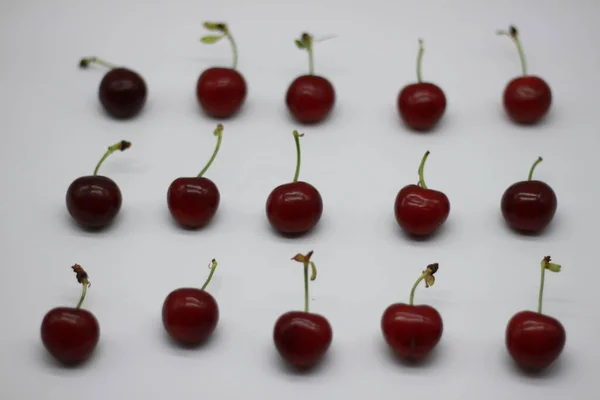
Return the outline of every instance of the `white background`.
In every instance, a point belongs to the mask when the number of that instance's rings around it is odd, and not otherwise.
[[[423,399],[595,399],[600,350],[595,341],[600,333],[597,249],[598,197],[600,193],[597,180],[599,61],[598,1],[393,1],[301,0],[127,1],[5,0],[0,3],[0,82],[1,258],[0,398],[8,400],[76,398],[97,399],[166,398],[338,399],[390,398]],[[203,68],[231,63],[227,42],[210,46],[199,43],[205,19],[228,22],[240,48],[239,68],[250,86],[243,112],[227,122],[220,154],[206,176],[216,181],[223,199],[214,223],[199,232],[182,231],[172,223],[166,204],[166,190],[174,177],[197,174],[213,151],[215,122],[200,114],[195,98],[195,83]],[[313,249],[320,276],[311,286],[312,310],[328,317],[334,329],[333,345],[323,366],[311,374],[297,375],[282,367],[272,341],[272,326],[281,313],[302,307],[302,267],[289,257]],[[560,361],[539,378],[521,375],[512,365],[504,346],[504,328],[514,312],[536,307],[540,260],[547,254],[564,267],[560,274],[547,274],[544,311],[562,321],[567,331],[567,343]],[[426,365],[411,368],[393,361],[384,345],[379,325],[382,312],[392,302],[407,301],[410,287],[426,264],[441,263],[434,288],[419,287],[415,301],[436,306],[446,326],[439,347]],[[92,283],[84,307],[95,313],[101,325],[101,341],[92,360],[79,369],[57,367],[43,350],[39,331],[42,318],[51,307],[76,304],[80,289],[69,266],[78,262],[87,269]],[[202,285],[213,257],[221,263],[209,288],[218,301],[222,315],[213,341],[194,352],[178,349],[166,340],[160,317],[164,296],[177,287]],[[292,129],[304,131],[302,178],[319,188],[324,200],[324,216],[314,234],[286,240],[270,232],[263,207],[271,189],[292,179],[295,159]],[[104,233],[84,233],[73,224],[65,208],[65,192],[72,179],[90,173],[107,146],[125,138],[134,144],[129,151],[112,155],[100,170],[120,184],[124,202],[116,224]],[[302,127],[288,119],[283,97],[290,81],[307,71],[307,56],[292,43],[305,30],[317,36],[337,34],[338,38],[315,45],[316,72],[331,79],[338,98],[332,117],[320,126]],[[501,194],[512,183],[526,178],[530,166],[540,154],[545,159],[534,175],[554,187],[559,203],[555,220],[543,236],[521,237],[507,230],[499,212]],[[415,242],[401,234],[393,216],[394,197],[402,186],[416,182],[418,163],[426,150],[432,151],[425,170],[427,185],[448,194],[452,212],[443,230],[430,240]],[[552,86],[554,101],[549,116],[540,126],[525,128],[508,123],[500,103],[504,85],[521,71],[514,43],[494,33],[512,23],[519,27],[531,73],[541,75]],[[147,81],[150,96],[142,115],[129,122],[114,121],[103,114],[96,94],[104,69],[79,70],[78,63],[82,56],[97,56],[139,71]],[[422,136],[408,131],[400,123],[394,106],[399,88],[414,81],[418,37],[425,39],[423,77],[443,87],[448,99],[447,113],[436,132]]]

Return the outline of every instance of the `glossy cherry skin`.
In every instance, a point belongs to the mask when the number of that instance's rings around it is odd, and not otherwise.
[[[171,184],[168,190],[167,196],[168,208],[173,218],[184,227],[194,229],[205,226],[214,216],[218,208],[220,201],[220,193],[214,182],[207,178],[203,177],[185,177],[175,179]]]
[[[557,209],[557,198],[555,193],[549,185],[540,181],[531,180],[518,182],[510,186],[504,193],[501,200],[501,208],[503,217],[509,226],[515,230],[527,233],[537,233],[541,231],[549,225],[553,218]]]
[[[197,82],[196,93],[198,102],[205,113],[214,118],[227,118],[233,115],[241,108],[245,101],[247,94],[247,85],[243,76],[237,71],[230,68],[214,67],[206,70],[200,75]]]
[[[428,236],[434,233],[446,220],[450,211],[450,202],[446,195],[442,192],[431,189],[426,189],[416,185],[407,185],[399,191],[396,197],[394,207],[396,219],[401,228],[410,235],[418,237]]]
[[[391,350],[398,356],[409,361],[417,361],[422,359],[428,355],[440,341],[443,331],[443,321],[438,311],[433,307],[426,305],[410,305],[401,303],[397,303],[389,306],[384,312],[381,319],[381,327],[384,338]]]
[[[170,337],[180,344],[188,346],[197,346],[204,342],[214,331],[217,325],[219,318],[219,310],[217,302],[211,294],[206,291],[195,288],[181,288],[173,291],[168,295],[163,304],[162,313],[162,320],[165,328]]]
[[[87,360],[93,353],[99,340],[100,334],[100,329],[98,321],[92,313],[86,310],[67,307],[58,307],[49,311],[43,319],[41,326],[41,338],[44,346],[53,357],[60,362],[66,365],[72,365],[79,364]]]
[[[397,99],[397,106],[399,114],[405,124],[414,130],[419,131],[426,131],[432,129],[444,115],[447,103],[445,95],[442,89],[434,84],[430,83],[416,83],[404,87],[400,92]]]
[[[326,318],[318,314],[296,311],[291,311],[280,316],[276,322],[273,333],[273,337],[276,348],[281,357],[292,366],[298,369],[310,369],[320,362],[330,346],[332,341],[333,335],[332,329],[330,324]]]
[[[68,211],[73,218],[82,226],[88,229],[100,229],[110,224],[114,219],[120,210],[122,203],[122,194],[117,184],[109,178],[104,176],[97,175],[93,176],[86,176],[80,177],[73,181],[68,188],[66,196],[66,203]]]
[[[270,194],[266,203],[266,214],[269,222],[274,229],[283,234],[293,235],[306,233],[317,225],[323,213],[323,203],[322,198],[318,190],[313,186],[305,182],[298,181],[281,185],[275,188]]]
[[[515,122],[521,124],[534,124],[547,114],[552,102],[552,94],[549,85],[542,79],[536,76],[525,76],[515,78],[508,83],[504,91],[503,102],[505,110],[510,118]]]
[[[106,112],[116,118],[124,119],[133,117],[138,114],[146,102],[147,96],[147,87],[145,82],[139,74],[126,68],[114,68],[105,74],[99,86],[99,99]]]
[[[525,370],[534,371],[539,371],[547,367],[555,361],[560,355],[564,347],[566,340],[566,332],[562,324],[555,318],[535,312],[529,311],[521,311],[513,316],[507,325],[505,338],[507,350],[518,366]]]
[[[287,91],[286,96],[286,104],[289,111],[293,118],[299,122],[308,124],[322,121],[329,115],[334,106],[336,96],[334,88],[330,81],[323,77],[312,75],[305,75],[297,78],[292,82]]]

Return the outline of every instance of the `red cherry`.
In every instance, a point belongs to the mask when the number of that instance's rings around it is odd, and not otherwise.
[[[304,312],[292,311],[285,313],[278,318],[274,326],[273,339],[277,350],[283,360],[296,369],[305,370],[315,367],[322,359],[331,345],[333,334],[331,326],[327,319],[321,315],[309,312],[309,267],[311,271],[310,280],[316,280],[316,267],[310,259],[313,253],[312,251],[305,255],[297,254],[292,260],[304,263],[305,303]]]
[[[394,210],[396,219],[401,228],[410,235],[418,237],[428,236],[434,233],[447,219],[450,211],[450,204],[449,200],[445,194],[439,191],[427,188],[423,176],[423,171],[425,162],[430,152],[426,151],[419,168],[419,181],[418,185],[408,185],[402,188],[398,193],[395,200]]]
[[[101,104],[107,113],[112,116],[119,119],[128,119],[137,115],[145,105],[147,97],[147,86],[143,78],[136,72],[126,68],[121,67],[117,67],[96,57],[85,58],[80,61],[80,67],[85,68],[91,63],[99,64],[111,69],[103,78],[100,84],[98,93]]]
[[[299,49],[306,49],[309,55],[309,74],[297,77],[291,84],[288,89],[286,95],[286,104],[289,111],[293,118],[299,122],[308,124],[322,121],[329,115],[335,104],[335,90],[330,81],[323,77],[314,75],[313,46],[314,37],[304,32],[299,40],[294,41]]]
[[[207,30],[220,32],[220,35],[209,35],[201,38],[201,42],[208,44],[212,44],[217,42],[224,38],[228,39],[231,45],[233,54],[233,64],[231,68],[217,67],[210,68],[204,71],[199,77],[196,87],[196,94],[198,103],[204,112],[210,116],[216,118],[228,118],[232,116],[240,110],[244,103],[247,95],[247,84],[242,74],[237,71],[238,56],[237,47],[230,30],[227,24],[223,23],[205,22],[204,26]]]
[[[440,341],[443,330],[443,322],[438,310],[428,305],[413,305],[415,290],[420,282],[425,279],[426,287],[432,286],[435,281],[434,276],[440,266],[436,263],[428,266],[412,287],[409,304],[398,303],[390,305],[384,312],[381,319],[381,327],[385,341],[393,352],[399,357],[408,361],[418,361],[426,357]]]
[[[519,38],[517,29],[512,25],[508,31],[501,30],[496,33],[511,37],[517,47],[521,61],[522,67],[522,77],[518,77],[511,80],[507,85],[504,91],[503,98],[503,105],[508,116],[515,122],[521,124],[534,124],[541,120],[549,111],[552,101],[552,95],[550,87],[543,79],[537,76],[528,75],[526,61],[522,46]]]
[[[173,218],[184,227],[192,229],[200,228],[206,225],[214,216],[218,208],[220,201],[220,193],[214,182],[203,176],[214,160],[220,148],[223,130],[223,126],[220,123],[215,130],[213,135],[217,136],[217,143],[212,156],[206,165],[197,177],[181,177],[174,180],[169,187],[167,194],[167,201],[169,210]]]
[[[297,163],[296,170],[293,182],[281,185],[275,188],[268,197],[266,204],[266,214],[269,222],[274,229],[283,234],[292,235],[296,235],[306,233],[317,225],[323,213],[323,202],[319,191],[313,186],[306,182],[298,181],[301,162],[299,138],[304,136],[294,129],[293,133],[296,145],[297,153]]]
[[[561,266],[550,262],[549,256],[542,261],[541,270],[541,281],[537,312],[529,311],[521,311],[514,315],[510,320],[506,328],[506,345],[508,352],[518,366],[527,371],[537,372],[550,366],[561,354],[566,342],[566,331],[562,324],[555,318],[542,314],[543,285],[546,269],[555,272],[560,272]]]
[[[163,324],[167,332],[172,339],[181,344],[187,346],[198,346],[207,340],[213,333],[217,325],[219,318],[219,310],[217,302],[211,294],[205,291],[212,277],[217,266],[217,261],[213,259],[209,267],[211,271],[204,285],[200,289],[192,288],[182,288],[172,291],[166,298],[163,304],[162,313],[162,318]]]
[[[508,188],[504,193],[501,200],[501,208],[503,216],[506,222],[512,229],[526,233],[539,233],[549,225],[555,214],[557,207],[557,198],[553,189],[547,184],[541,181],[532,180],[533,171],[539,162],[543,161],[540,156],[531,168],[527,181],[522,181],[515,183]]]
[[[59,362],[66,365],[76,365],[88,360],[94,351],[99,340],[100,332],[99,323],[92,313],[81,308],[89,282],[87,274],[79,265],[75,264],[72,268],[77,274],[78,282],[82,284],[82,294],[79,303],[75,308],[67,307],[58,307],[51,310],[44,316],[41,326],[41,338],[44,346],[51,355]]]
[[[69,214],[83,227],[89,229],[99,229],[108,226],[114,219],[120,210],[122,203],[122,194],[117,184],[111,179],[105,176],[97,175],[99,168],[107,157],[115,151],[119,150],[123,151],[132,146],[131,143],[126,141],[122,141],[109,147],[105,154],[98,163],[94,171],[93,175],[80,177],[76,179],[69,185],[66,195],[66,204]]]
[[[432,83],[423,82],[421,75],[421,63],[423,52],[423,41],[419,39],[419,50],[417,62],[417,83],[410,84],[404,87],[400,92],[397,99],[397,106],[399,114],[401,118],[407,126],[417,131],[426,131],[432,129],[444,115],[447,103],[445,95],[442,89],[436,85]]]

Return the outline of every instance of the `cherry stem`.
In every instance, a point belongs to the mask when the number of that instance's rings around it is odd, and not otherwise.
[[[531,181],[533,176],[533,173],[536,167],[539,163],[543,161],[543,159],[542,157],[538,157],[538,158],[534,163],[530,169],[528,177],[528,180]]]
[[[205,166],[200,172],[197,177],[202,177],[204,174],[209,168],[215,159],[220,148],[222,139],[223,129],[223,125],[219,123],[213,133],[217,137],[217,141],[215,149],[211,157]]]
[[[434,274],[438,271],[439,266],[436,262],[435,264],[431,264],[427,266],[427,267],[416,281],[413,286],[410,293],[409,301],[409,305],[413,306],[414,302],[414,297],[416,289],[421,281],[425,279],[426,283],[426,287],[429,287],[433,285],[435,281]]]
[[[419,49],[417,59],[417,81],[422,84],[422,76],[421,69],[423,53],[424,53],[423,40],[419,38]]]
[[[541,263],[541,273],[539,293],[538,302],[538,313],[542,314],[543,292],[544,290],[545,272],[547,269],[553,272],[560,272],[561,268],[560,264],[551,263],[551,256],[545,256]]]
[[[218,264],[218,262],[214,259],[213,258],[211,262],[209,265],[210,272],[207,278],[207,279],[203,285],[200,290],[204,291],[210,282],[213,276],[215,271]]]
[[[314,75],[314,62],[313,45],[313,41],[311,36],[307,34],[307,41],[306,39],[307,45],[307,50],[309,57],[309,75]]]
[[[423,157],[420,165],[418,171],[419,180],[418,183],[419,186],[425,189],[427,189],[424,178],[424,169],[425,163],[430,153],[430,151],[426,151],[426,152]]]
[[[295,261],[302,262],[304,267],[304,310],[307,314],[309,311],[309,280],[313,282],[316,278],[317,274],[316,266],[310,259],[314,251],[311,251],[305,255],[298,254],[291,259]],[[311,271],[310,278],[309,277],[309,267]]]
[[[94,63],[105,67],[111,69],[116,68],[116,66],[110,63],[96,57],[89,57],[85,58],[82,58],[79,64],[81,68],[85,68],[89,66],[89,64]]]
[[[71,267],[76,274],[76,278],[78,282],[82,285],[82,291],[79,302],[76,306],[76,309],[80,309],[86,296],[87,289],[91,284],[88,277],[87,272],[78,264],[76,264]]]
[[[107,150],[96,166],[95,171],[94,169],[93,175],[97,175],[100,167],[105,160],[114,152],[118,150],[124,151],[129,148],[131,147],[131,143],[127,141],[123,140],[122,141],[115,144],[111,146],[109,146]]]
[[[297,160],[295,173],[294,175],[293,182],[297,182],[298,181],[301,165],[301,153],[300,142],[299,138],[304,136],[304,134],[299,134],[297,130],[294,130],[293,133],[294,138],[296,147]]]
[[[512,39],[516,46],[518,51],[521,63],[523,77],[527,75],[527,65],[525,56],[521,42],[519,38],[517,27],[511,26],[508,31],[504,30],[498,30],[496,34],[509,36]]]
[[[237,68],[238,60],[238,51],[236,43],[228,27],[229,26],[225,26],[225,34],[229,41],[231,45],[233,56],[232,69],[236,69]]]

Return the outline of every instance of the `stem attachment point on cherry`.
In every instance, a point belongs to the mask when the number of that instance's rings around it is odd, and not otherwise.
[[[220,22],[205,22],[203,25],[207,30],[212,31],[220,32],[220,35],[209,35],[205,36],[200,39],[201,42],[207,44],[213,44],[219,41],[224,38],[228,39],[230,43],[232,51],[233,59],[232,65],[232,69],[236,69],[238,62],[238,54],[237,45],[227,24]]]
[[[86,57],[88,58],[83,58],[81,59],[79,64],[80,68],[86,68],[92,63],[94,63],[105,67],[111,69],[117,68],[115,65],[105,61],[96,57]]]
[[[76,274],[76,278],[78,282],[82,285],[82,292],[78,303],[75,309],[80,309],[82,305],[85,298],[87,292],[87,288],[91,286],[87,272],[78,264],[72,265],[72,269]]]
[[[213,276],[217,266],[218,266],[218,261],[217,263],[216,259],[212,259],[212,260],[208,267],[210,270],[210,272],[205,282],[201,288],[200,290],[204,291],[210,282]]]
[[[205,166],[200,172],[197,176],[202,177],[206,172],[209,168],[215,159],[219,151],[221,145],[223,133],[223,129],[224,129],[222,124],[218,124],[216,128],[213,133],[217,138],[217,142],[213,153],[211,157]]]
[[[424,178],[424,169],[425,163],[430,153],[430,151],[426,151],[422,159],[418,170],[418,174],[419,178],[418,185],[419,186],[425,189],[427,189]]]
[[[311,271],[310,277],[310,281],[314,281],[317,276],[317,272],[315,264],[311,260],[313,252],[312,250],[305,255],[299,253],[292,258],[292,260],[297,261],[303,263],[304,267],[304,311],[308,313],[309,311],[309,267]]]
[[[414,303],[414,297],[415,291],[421,281],[425,279],[425,287],[427,288],[434,285],[435,281],[434,274],[438,271],[439,267],[439,263],[435,263],[427,266],[425,270],[423,271],[421,275],[416,281],[413,286],[410,293],[409,304],[411,307]]]
[[[527,65],[526,60],[521,41],[520,42],[518,31],[515,26],[510,26],[508,31],[506,30],[497,30],[497,35],[503,35],[508,36],[512,39],[516,46],[518,51],[521,63],[523,77],[527,75]]]
[[[293,133],[294,138],[296,147],[297,160],[295,172],[293,180],[293,182],[297,182],[299,178],[299,176],[301,165],[301,153],[300,142],[299,138],[304,136],[304,134],[300,134],[297,130],[294,130]]]
[[[538,302],[538,313],[542,314],[543,293],[544,289],[545,275],[546,270],[557,273],[561,271],[561,265],[551,262],[551,256],[545,256],[541,263],[541,273],[539,293]]]
[[[418,83],[422,83],[422,74],[421,69],[422,63],[422,59],[424,51],[423,40],[419,38],[419,49],[417,59],[417,79]]]
[[[533,173],[536,167],[539,163],[543,161],[543,159],[542,157],[538,157],[538,158],[534,163],[530,169],[528,177],[528,180],[531,181],[533,176]]]
[[[131,147],[132,143],[127,141],[123,140],[111,146],[109,146],[107,150],[103,156],[97,164],[93,173],[93,175],[97,175],[101,165],[112,153],[118,150],[123,151]]]

